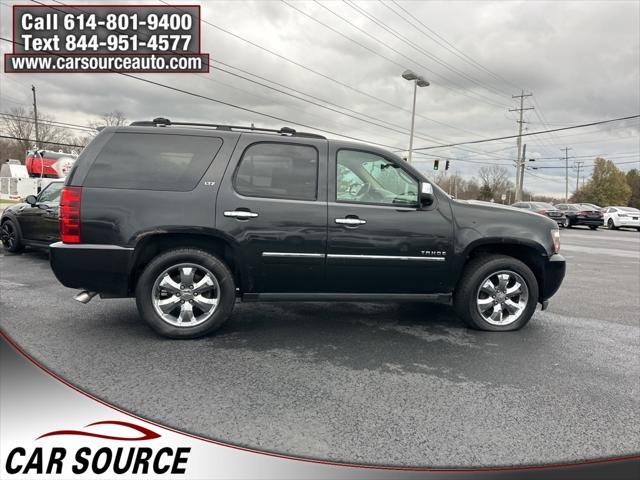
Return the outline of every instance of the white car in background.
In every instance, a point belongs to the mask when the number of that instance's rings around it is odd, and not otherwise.
[[[621,227],[635,228],[640,232],[640,210],[632,207],[616,206],[618,207],[609,207],[604,210],[604,224],[610,229],[617,229]]]

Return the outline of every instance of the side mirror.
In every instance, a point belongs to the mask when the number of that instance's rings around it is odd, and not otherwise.
[[[41,209],[46,210],[50,208],[49,205],[48,205],[44,203],[41,203],[36,206]]]
[[[26,202],[32,206],[35,206],[37,203],[37,197],[34,195],[28,195],[25,200]]]
[[[422,182],[420,188],[420,206],[423,207],[429,206],[433,204],[434,200],[433,188],[431,184],[426,182]]]

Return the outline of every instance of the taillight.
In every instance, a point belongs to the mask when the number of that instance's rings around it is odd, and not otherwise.
[[[82,191],[82,187],[75,187],[65,186],[62,190],[60,199],[59,218],[60,234],[62,242],[67,243],[80,243],[80,211]]]

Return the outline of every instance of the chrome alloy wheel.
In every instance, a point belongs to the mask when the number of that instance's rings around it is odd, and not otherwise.
[[[178,327],[191,327],[201,324],[210,318],[216,310],[220,297],[220,287],[218,281],[213,273],[207,269],[199,265],[188,263],[183,263],[171,267],[162,272],[155,281],[152,291],[152,303],[156,312],[165,322]]]
[[[2,226],[0,230],[0,238],[3,244],[8,248],[13,248],[15,244],[16,240],[16,233],[11,223],[7,220]]]
[[[476,296],[476,300],[478,311],[484,320],[490,324],[498,326],[504,326],[509,325],[517,321],[522,315],[528,304],[529,291],[526,283],[520,275],[512,271],[507,270],[503,270],[491,274],[481,283]]]

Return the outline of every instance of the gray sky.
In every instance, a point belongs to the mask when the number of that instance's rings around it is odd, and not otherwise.
[[[307,125],[403,149],[408,147],[412,86],[400,76],[406,66],[425,76],[432,85],[418,90],[415,147],[516,134],[517,128],[514,98],[522,89],[535,95],[525,101],[536,110],[525,112],[526,130],[535,131],[640,113],[640,1],[579,1],[424,2],[400,0],[396,3],[358,0],[352,3],[339,1],[321,2],[308,1],[202,2],[202,18],[220,28],[202,22],[202,51],[210,53],[214,65],[274,86],[273,81],[355,111],[378,123],[392,124],[395,131],[372,125],[282,94],[212,68],[209,74],[151,74],[147,78],[289,120],[281,122],[112,74],[69,74],[47,75],[1,74],[0,105],[2,111],[21,103],[30,104],[30,83],[37,85],[39,109],[64,122],[85,124],[103,112],[119,109],[131,119],[149,119],[160,115],[176,120],[194,120],[262,126]],[[570,154],[590,166],[597,154],[613,159],[624,170],[640,167],[640,121],[631,121],[525,138],[528,158],[540,158],[536,166],[562,166],[560,148],[571,146]],[[452,158],[452,171],[471,176],[484,164],[495,163],[506,166],[514,176],[515,139],[454,148],[429,149],[428,154]],[[525,189],[559,196],[564,193],[564,169],[556,168],[526,172]],[[0,1],[1,36],[11,36],[11,0]],[[419,168],[431,173],[433,156],[415,155]],[[307,70],[222,31],[221,28],[304,66]],[[571,191],[575,186],[575,170],[570,170]],[[219,62],[250,72],[248,76]],[[334,32],[296,9],[333,28]],[[11,47],[2,41],[2,53]]]

